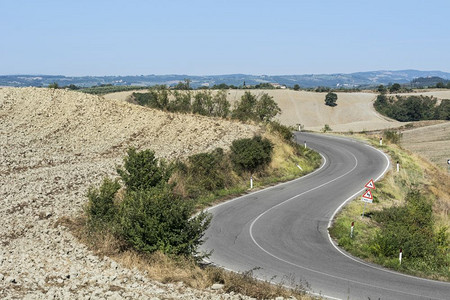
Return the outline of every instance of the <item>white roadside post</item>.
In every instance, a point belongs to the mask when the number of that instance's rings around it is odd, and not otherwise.
[[[447,162],[448,168],[448,172],[450,169],[450,159],[448,159]]]
[[[400,248],[399,257],[399,262],[401,265],[402,259],[402,248]]]
[[[380,136],[379,143],[381,147],[382,145],[383,141],[382,143],[383,138],[381,137]]]
[[[298,127],[298,131],[301,132],[301,124],[299,124]]]
[[[399,161],[397,161],[396,168],[397,168],[397,172],[399,172],[399,166],[400,168]]]
[[[254,188],[253,187],[253,178],[251,174],[250,181],[250,189]]]
[[[304,142],[304,148],[306,148],[307,147],[306,142],[305,140]]]
[[[352,238],[353,237],[354,223],[355,222],[352,222],[351,227],[350,237]]]

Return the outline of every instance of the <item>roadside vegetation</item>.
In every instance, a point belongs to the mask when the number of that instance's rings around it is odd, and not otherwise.
[[[404,122],[426,120],[450,120],[450,100],[445,99],[441,101],[439,105],[437,105],[437,99],[426,96],[413,96],[403,97],[399,96],[393,97],[389,97],[384,94],[380,94],[374,103],[375,109],[380,113],[396,120]]]
[[[130,148],[121,166],[117,168],[118,178],[105,178],[100,186],[90,188],[87,195],[88,201],[83,215],[73,219],[60,220],[74,231],[76,236],[99,255],[107,255],[130,268],[136,267],[148,273],[151,278],[165,282],[182,282],[191,287],[206,288],[215,283],[223,284],[224,292],[236,292],[260,299],[273,298],[277,296],[305,298],[306,284],[287,277],[282,283],[294,286],[292,290],[257,280],[252,275],[252,270],[238,274],[202,264],[202,259],[208,257],[209,253],[198,253],[198,247],[203,243],[202,238],[211,220],[211,215],[202,210],[216,203],[247,192],[251,177],[256,188],[299,177],[310,172],[321,164],[320,154],[294,143],[291,129],[271,120],[280,111],[277,105],[271,107],[273,99],[267,96],[257,97],[247,92],[230,113],[223,101],[224,94],[199,93],[191,105],[185,93],[175,93],[175,100],[169,101],[167,89],[158,89],[147,98],[146,104],[166,110],[176,107],[173,111],[184,112],[184,108],[196,108],[200,114],[219,116],[226,111],[237,119],[261,123],[263,134],[248,138],[235,140],[228,151],[218,148],[210,152],[194,154],[183,160],[167,161],[156,158],[154,151]]]
[[[384,132],[384,145],[379,147],[377,137],[368,139],[373,145],[388,153],[393,161],[393,169],[388,172],[383,179],[376,183],[373,204],[367,204],[366,213],[362,219],[363,202],[358,198],[351,202],[339,213],[330,229],[331,236],[337,241],[339,245],[352,254],[377,264],[402,272],[418,276],[447,281],[450,280],[449,234],[450,222],[448,217],[450,185],[448,175],[438,168],[419,157],[400,148],[397,144],[401,138],[401,134],[393,130]],[[353,237],[350,237],[351,222],[355,222]],[[396,173],[396,164],[398,160],[400,167],[400,171]],[[398,257],[402,248],[402,259],[401,264]]]

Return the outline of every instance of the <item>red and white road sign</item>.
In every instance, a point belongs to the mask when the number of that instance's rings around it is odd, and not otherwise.
[[[376,190],[374,189],[376,189],[375,186],[373,179],[371,179],[365,186],[367,188]]]
[[[373,196],[371,191],[369,188],[363,195],[362,197],[364,198],[373,200]]]

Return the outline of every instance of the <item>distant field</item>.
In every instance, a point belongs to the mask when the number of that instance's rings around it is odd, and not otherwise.
[[[402,96],[417,95],[429,96],[430,97],[432,96],[439,99],[450,99],[450,90],[441,89],[438,89],[434,90],[426,90],[424,91],[418,90],[415,92],[411,93],[407,93],[395,94],[396,95]]]
[[[450,122],[444,122],[444,123],[408,130],[403,132],[403,136],[401,146],[424,157],[440,167],[447,168],[447,159],[450,159]]]
[[[398,127],[405,124],[382,116],[375,111],[372,104],[376,97],[375,93],[338,93],[337,106],[333,108],[325,105],[324,101],[326,93],[319,93],[302,91],[284,90],[228,90],[228,100],[233,103],[241,97],[245,91],[250,91],[255,94],[267,93],[275,99],[283,112],[278,117],[279,121],[286,125],[291,125],[302,124],[306,130],[319,131],[327,124],[335,131],[353,131],[374,130]],[[104,95],[105,98],[112,99],[125,100],[133,92],[119,92]]]

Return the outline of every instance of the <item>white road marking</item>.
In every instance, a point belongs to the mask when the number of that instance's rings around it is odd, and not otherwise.
[[[304,269],[315,273],[350,282],[362,285],[373,287],[380,289],[398,293],[408,295],[422,297],[422,295],[413,294],[372,285],[361,282],[343,278],[340,276],[336,276],[302,266],[283,259],[273,254],[262,247],[255,239],[252,233],[254,224],[264,215],[268,212],[298,197],[322,187],[347,175],[353,171],[358,166],[358,161],[355,155],[349,151],[345,150],[355,158],[355,166],[349,171],[325,183],[290,198],[268,209],[256,217],[249,227],[249,233],[251,238],[255,245],[259,247],[262,251],[278,260],[296,267]],[[386,269],[378,268],[362,262],[346,254],[339,249],[337,247],[332,241],[328,231],[329,239],[334,248],[347,257],[354,261],[381,271],[383,271],[412,278],[431,281],[433,280],[424,279],[391,271]],[[362,192],[365,188],[363,188],[345,201],[337,208],[331,217],[327,227],[329,228],[333,219],[336,214],[344,205],[358,194]],[[379,180],[386,172],[390,165],[390,161],[386,154],[379,150],[368,145],[366,145],[378,151],[384,155],[388,162],[386,167],[381,174],[377,177],[375,181]],[[325,161],[326,162],[325,157],[321,154]],[[439,298],[431,298],[435,300]],[[338,299],[337,297],[332,299]],[[321,295],[327,297],[329,296]]]

